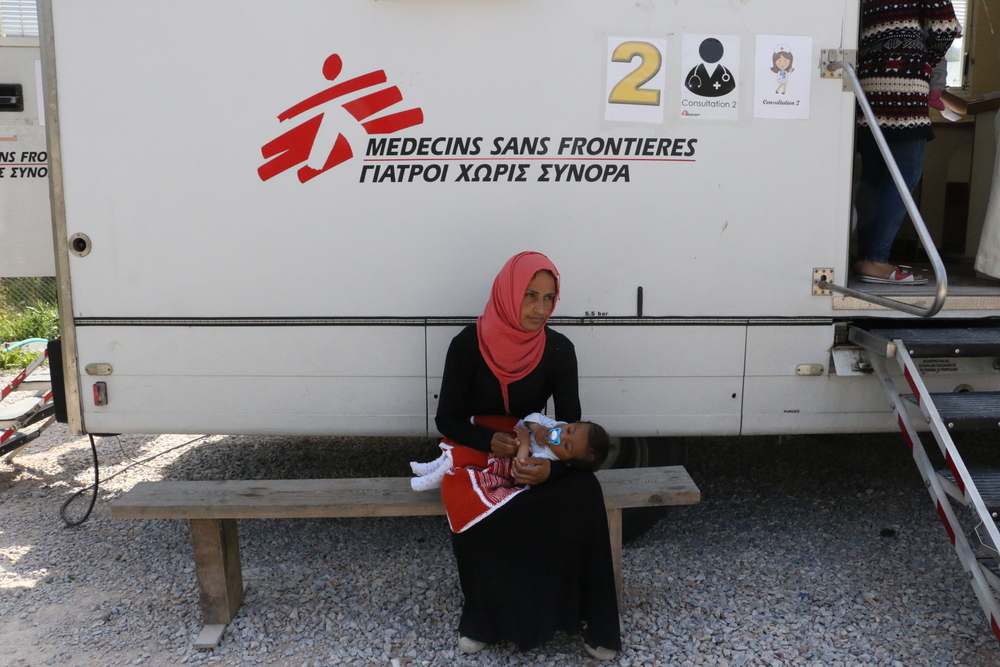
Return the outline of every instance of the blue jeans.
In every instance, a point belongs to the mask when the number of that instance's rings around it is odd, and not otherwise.
[[[891,246],[906,213],[905,206],[871,132],[866,127],[858,130],[857,146],[861,156],[861,178],[856,197],[858,252],[858,259],[887,264]],[[908,141],[889,141],[888,144],[910,193],[920,180],[927,140],[922,138]]]

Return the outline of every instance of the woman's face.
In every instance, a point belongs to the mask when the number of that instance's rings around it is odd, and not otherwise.
[[[554,276],[549,271],[539,271],[534,276],[527,288],[522,301],[520,313],[520,324],[523,330],[531,332],[536,331],[542,328],[554,308],[556,293],[556,282]]]
[[[779,55],[774,64],[781,70],[786,70],[792,62],[789,59],[782,55]]]

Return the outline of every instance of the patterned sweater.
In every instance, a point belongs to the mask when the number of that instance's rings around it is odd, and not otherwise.
[[[933,138],[927,100],[932,67],[941,60],[953,42],[962,32],[950,0],[862,0],[857,72],[860,81],[886,138],[891,141],[900,141]],[[858,125],[868,126],[866,119],[859,113]]]

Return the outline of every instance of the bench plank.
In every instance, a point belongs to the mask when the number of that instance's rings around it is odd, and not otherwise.
[[[111,504],[111,517],[116,518],[299,518],[439,515],[444,513],[439,491],[415,492],[410,487],[408,478],[357,478],[353,479],[258,480],[142,482]]]
[[[439,490],[416,492],[410,488],[409,478],[356,478],[350,479],[185,481],[141,482],[110,504],[112,518],[181,519],[277,518],[317,518],[444,515]],[[694,504],[700,502],[700,492],[682,466],[636,469],[606,470],[597,473],[603,489],[607,508]]]
[[[595,473],[602,485],[606,508],[629,508],[666,505],[692,505],[700,502],[700,491],[683,466],[660,466],[662,467],[602,470]]]

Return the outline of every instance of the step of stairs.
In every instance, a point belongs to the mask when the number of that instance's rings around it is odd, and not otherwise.
[[[917,358],[940,357],[967,357],[1000,356],[1000,329],[992,328],[905,329],[873,329],[866,332],[870,336],[888,343],[899,338],[904,342],[911,357]]]
[[[949,431],[994,430],[1000,430],[1000,392],[951,392],[949,393],[931,393],[930,397]],[[917,402],[912,394],[905,394],[900,396],[913,403]]]
[[[17,425],[20,419],[42,403],[42,398],[38,397],[28,397],[4,406],[0,408],[0,429],[5,429]]]
[[[969,469],[969,474],[985,505],[992,511],[1000,511],[1000,468],[980,468],[978,469]],[[950,470],[945,469],[937,472],[939,476],[954,484],[955,480]]]
[[[18,387],[18,391],[45,391],[51,388],[51,376],[48,367],[38,369],[24,380]]]

